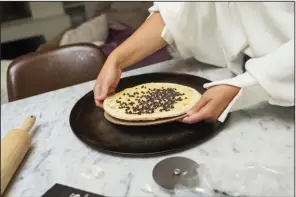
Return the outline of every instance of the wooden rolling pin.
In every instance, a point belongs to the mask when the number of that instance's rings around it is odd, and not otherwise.
[[[25,119],[25,120],[19,129],[14,129],[8,132],[6,136],[1,140],[1,197],[8,184],[12,178],[21,162],[26,154],[31,144],[31,137],[29,133],[30,129],[32,128],[34,124],[36,119],[35,116],[31,116]]]

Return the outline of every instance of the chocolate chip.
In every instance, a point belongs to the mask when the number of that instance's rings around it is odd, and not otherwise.
[[[176,88],[166,88],[162,87],[159,89],[154,88],[152,89],[142,86],[143,89],[148,89],[147,93],[143,91],[140,92],[144,95],[138,96],[135,95],[139,95],[139,92],[134,92],[131,96],[129,93],[129,97],[136,97],[135,102],[129,102],[128,104],[123,102],[120,105],[121,108],[126,109],[129,111],[132,110],[131,114],[149,114],[154,113],[156,109],[160,109],[161,112],[165,111],[169,111],[174,108],[174,104],[178,102],[183,100],[182,95],[185,93],[181,94],[181,93],[176,91]],[[130,106],[132,106],[132,109],[130,109]],[[130,99],[127,100],[130,101]]]

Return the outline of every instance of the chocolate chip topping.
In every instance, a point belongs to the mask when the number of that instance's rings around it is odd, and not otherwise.
[[[187,97],[181,97],[185,95],[186,94],[178,92],[176,88],[166,88],[162,87],[159,89],[154,88],[152,89],[148,88],[144,86],[141,86],[141,89],[146,89],[147,92],[141,91],[142,95],[141,95],[136,90],[133,94],[127,93],[127,98],[128,96],[127,102],[117,100],[116,103],[119,103],[119,108],[121,109],[125,109],[125,113],[130,114],[135,114],[139,115],[144,114],[151,114],[158,110],[161,112],[168,111],[174,109],[174,104],[185,99],[187,99]],[[129,98],[133,98],[134,96],[136,103],[130,100]]]

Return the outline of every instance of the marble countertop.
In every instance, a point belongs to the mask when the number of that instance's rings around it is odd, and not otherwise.
[[[33,114],[38,118],[33,129],[34,134],[32,147],[20,170],[16,175],[4,196],[11,197],[19,196],[26,197],[39,197],[47,190],[56,183],[64,184],[98,194],[109,196],[171,196],[171,194],[161,193],[153,188],[152,170],[156,163],[163,159],[173,155],[151,158],[127,158],[113,156],[93,150],[80,141],[72,132],[69,123],[69,114],[76,101],[92,89],[94,81],[89,82],[6,104],[1,104],[1,138],[5,135],[8,130],[19,127],[26,116]],[[242,166],[247,163],[277,167],[293,171],[294,151],[294,108],[283,108],[262,103],[248,109],[234,112],[223,130],[216,136],[210,140],[196,147],[174,155],[189,157],[199,163],[215,166],[223,172],[223,166],[231,167]],[[173,60],[123,73],[123,77],[152,72],[168,72],[189,73],[213,80],[225,79],[234,76],[228,70],[201,64],[193,60]],[[285,176],[285,187],[290,189],[293,193],[293,176]],[[223,177],[216,176],[215,178],[221,181]]]

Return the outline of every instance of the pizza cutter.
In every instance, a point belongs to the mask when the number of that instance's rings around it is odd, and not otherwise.
[[[162,124],[175,121],[181,121],[185,116],[186,118],[186,114],[185,114],[178,116],[167,118],[160,119],[156,120],[148,121],[128,121],[115,118],[108,114],[109,113],[104,112],[104,117],[109,121],[115,124],[129,126],[146,126]]]
[[[165,159],[156,164],[156,166],[154,167],[152,175],[155,182],[162,188],[171,191],[173,191],[178,185],[190,189],[195,188],[199,185],[199,181],[198,174],[197,170],[199,166],[196,162],[188,158],[182,157],[171,157],[166,159]]]

